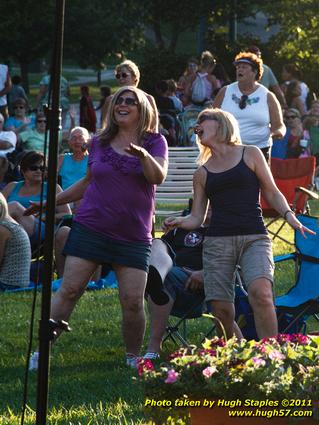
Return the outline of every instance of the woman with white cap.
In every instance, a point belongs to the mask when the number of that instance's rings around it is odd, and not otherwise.
[[[255,145],[261,149],[267,161],[269,162],[272,142],[272,138],[282,138],[285,134],[285,127],[283,120],[280,104],[274,94],[257,82],[262,78],[263,66],[262,59],[252,53],[244,52],[238,54],[235,58],[234,64],[236,68],[236,73],[237,81],[221,89],[218,94],[213,104],[213,108],[220,108],[233,114],[239,123],[240,133],[243,144],[250,145]]]

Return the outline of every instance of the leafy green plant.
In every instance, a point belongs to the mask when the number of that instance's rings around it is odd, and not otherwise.
[[[264,339],[258,342],[254,341],[239,340],[234,337],[228,340],[216,337],[205,342],[202,348],[182,349],[172,354],[168,362],[156,368],[150,360],[143,360],[139,367],[139,374],[145,385],[145,391],[148,397],[157,399],[200,398],[205,394],[205,398],[217,398],[221,396],[226,400],[241,399],[263,400],[299,399],[319,400],[319,337],[310,337],[300,334],[280,334],[276,337]]]

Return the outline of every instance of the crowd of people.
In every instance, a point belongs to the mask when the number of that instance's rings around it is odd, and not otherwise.
[[[53,299],[51,317],[56,320],[68,320],[77,302],[100,265],[105,265],[114,270],[118,282],[127,365],[136,367],[140,355],[145,333],[144,298],[148,301],[150,316],[150,337],[145,358],[158,359],[168,317],[171,312],[182,310],[195,299],[206,299],[216,317],[220,319],[228,336],[243,337],[235,321],[233,275],[236,264],[240,263],[255,321],[258,337],[274,336],[278,331],[273,296],[274,269],[271,244],[262,216],[259,200],[260,191],[269,203],[295,229],[305,234],[311,232],[299,222],[274,183],[269,166],[273,154],[287,159],[311,154],[311,128],[319,126],[319,101],[314,100],[308,108],[307,98],[309,90],[295,67],[290,64],[284,66],[282,76],[284,83],[280,85],[270,67],[262,63],[260,50],[254,45],[234,57],[236,81],[232,83],[222,64],[217,62],[211,52],[204,50],[199,60],[191,57],[180,80],[169,79],[156,82],[153,96],[139,89],[140,71],[134,62],[126,60],[115,67],[115,74],[119,87],[114,93],[108,86],[102,86],[100,104],[95,108],[88,86],[81,86],[79,123],[71,110],[71,127],[67,134],[67,150],[61,150],[57,166],[59,181],[56,190],[55,260],[58,274],[62,279],[61,287]],[[28,99],[18,77],[11,80],[6,66],[0,65],[0,211],[0,291],[28,286],[31,253],[45,239],[45,206],[47,193],[45,144],[47,131],[47,115],[45,109],[49,94],[50,75],[43,76],[36,102],[36,114],[29,114]],[[165,235],[160,239],[152,240],[152,231],[156,186],[165,180],[168,166],[168,145],[177,145],[180,130],[177,116],[194,107],[199,109],[194,130],[199,148],[199,167],[194,176],[194,199],[191,212],[183,217],[169,217],[164,222]],[[62,125],[70,111],[68,82],[63,78],[61,82]],[[64,226],[63,217],[73,214],[72,226]],[[12,254],[17,248],[21,251],[21,258]],[[97,120],[96,111],[101,111],[101,122]],[[65,135],[61,131],[59,145]]]

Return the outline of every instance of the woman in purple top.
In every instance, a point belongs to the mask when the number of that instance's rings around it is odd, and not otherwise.
[[[119,294],[123,318],[123,336],[126,347],[128,365],[135,367],[143,339],[145,326],[144,307],[144,294],[150,253],[152,220],[154,208],[155,185],[163,182],[167,172],[167,142],[161,134],[151,133],[151,125],[153,118],[153,110],[144,92],[134,87],[125,86],[118,90],[112,99],[107,118],[108,125],[100,134],[92,140],[87,175],[57,197],[57,205],[73,202],[83,198],[76,214],[68,240],[65,246],[66,261],[62,285],[52,302],[51,317],[56,320],[68,320],[77,301],[83,293],[90,278],[98,264],[106,263],[111,265],[115,272],[119,285]]]

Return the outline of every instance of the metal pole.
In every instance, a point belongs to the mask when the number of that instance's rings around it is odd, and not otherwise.
[[[42,293],[41,316],[39,331],[39,362],[38,377],[37,398],[36,425],[45,425],[47,413],[49,373],[49,361],[51,345],[51,341],[53,337],[54,331],[50,318],[51,302],[51,285],[53,270],[54,227],[55,223],[55,205],[57,173],[57,165],[58,145],[60,125],[60,88],[63,48],[64,13],[65,7],[65,0],[56,0],[55,38],[51,73],[52,95],[52,113],[48,114],[50,131],[49,142],[47,201],[46,205],[47,209],[44,249],[45,266],[43,288]]]

